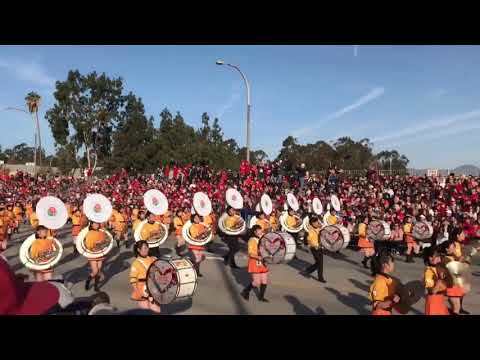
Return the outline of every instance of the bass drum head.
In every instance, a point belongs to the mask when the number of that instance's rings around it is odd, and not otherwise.
[[[389,238],[391,233],[390,226],[387,222],[378,220],[373,220],[368,224],[367,229],[367,235],[368,239],[373,240],[377,240],[381,241],[390,239]]]
[[[336,252],[342,249],[347,247],[350,240],[349,232],[345,227],[337,225],[328,225],[323,228],[320,233],[320,240],[323,247],[329,251]]]
[[[413,227],[412,232],[413,237],[418,240],[425,240],[430,238],[433,234],[433,228],[429,223],[422,221],[418,222],[416,222]]]
[[[288,233],[284,232],[271,232],[266,234],[260,239],[259,244],[259,253],[262,258],[269,257],[271,258],[270,264],[277,264],[286,262],[290,261],[294,257],[296,250],[296,244],[293,236]]]
[[[63,247],[61,243],[55,238],[53,239],[55,244],[55,251],[51,252],[48,256],[42,259],[37,260],[33,260],[30,255],[31,247],[36,238],[35,234],[32,234],[23,242],[20,248],[19,255],[21,261],[28,269],[36,271],[42,271],[51,268],[59,262],[62,256],[63,252]]]
[[[157,259],[149,268],[147,274],[147,288],[149,293],[159,305],[170,304],[182,295],[181,297],[185,297],[192,296],[196,288],[196,273],[191,262],[187,259],[173,260]],[[186,287],[182,288],[182,283],[186,284]]]
[[[82,255],[89,259],[94,259],[103,257],[111,251],[113,247],[113,238],[111,234],[107,231],[102,229],[100,231],[104,231],[106,240],[105,245],[94,251],[87,249],[85,242],[87,234],[89,230],[89,227],[84,227],[78,235],[76,242],[77,251]]]

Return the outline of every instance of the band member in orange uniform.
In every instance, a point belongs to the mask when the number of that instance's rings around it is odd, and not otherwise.
[[[52,237],[48,236],[48,229],[41,225],[36,228],[35,234],[35,239],[32,244],[30,248],[30,257],[35,261],[56,251],[55,243]],[[53,267],[45,270],[35,270],[33,271],[36,281],[47,281],[51,279],[53,272]]]
[[[278,231],[280,228],[279,216],[280,216],[278,209],[273,209],[272,213],[270,214],[269,221],[272,227],[272,231]]]
[[[119,211],[113,209],[112,215],[110,220],[114,233],[114,237],[116,241],[118,247],[120,248],[121,241],[127,241],[127,233],[128,227],[127,222],[128,218],[125,213],[125,208],[122,206]],[[127,246],[129,244],[126,244],[126,248]]]
[[[137,213],[137,217],[132,223],[132,229],[133,233],[135,232],[140,223],[146,219],[146,215],[145,211],[139,211],[138,215]]]
[[[329,214],[327,217],[326,225],[336,225],[338,221],[338,217],[336,215],[336,211],[334,209],[330,209]]]
[[[267,218],[267,217],[263,211],[261,211],[256,214],[257,218],[256,225],[262,226],[261,227],[264,234],[270,232],[272,228],[272,226],[270,222]]]
[[[418,255],[420,248],[418,244],[414,238],[412,234],[413,227],[412,220],[411,216],[407,216],[406,219],[406,223],[405,223],[403,228],[404,236],[407,247],[406,258],[406,262],[409,263],[413,263],[414,261],[413,257],[413,253]]]
[[[76,206],[72,208],[72,214],[71,219],[72,223],[71,234],[73,242],[73,251],[74,255],[78,255],[79,254],[76,246],[76,242],[78,235],[83,227],[82,226],[82,213],[79,208],[79,207]]]
[[[140,309],[148,309],[157,313],[161,312],[160,306],[154,302],[153,298],[148,293],[147,286],[146,288],[147,274],[148,270],[152,263],[155,262],[156,258],[148,255],[149,251],[149,247],[147,241],[141,240],[134,244],[134,253],[136,258],[133,262],[131,266],[129,278],[130,283],[133,289],[131,297],[132,300],[136,301]]]
[[[358,240],[358,246],[360,250],[364,255],[364,259],[362,261],[363,267],[368,268],[367,264],[369,260],[371,261],[373,256],[375,252],[374,248],[374,244],[367,237],[367,228],[369,221],[368,217],[366,215],[364,219],[359,225],[358,228],[359,239]]]
[[[310,219],[310,227],[307,236],[308,245],[312,254],[314,258],[315,263],[299,273],[305,277],[309,277],[311,273],[317,270],[318,277],[318,281],[324,283],[326,282],[323,276],[323,251],[321,245],[319,241],[320,225],[320,219],[316,216],[312,216]]]
[[[465,291],[461,286],[457,285],[451,285],[446,290],[446,294],[448,298],[451,305],[451,313],[454,315],[464,314],[467,315],[471,313],[463,309],[463,298],[465,295]],[[463,257],[462,245],[458,242],[454,240],[449,240],[441,244],[443,251],[444,255],[442,260],[445,265],[452,261],[456,261],[465,262],[466,260],[464,256]]]
[[[140,233],[141,239],[142,239],[148,242],[148,240],[158,238],[162,230],[162,226],[159,222],[154,219],[159,218],[152,213],[148,212],[147,215],[147,222],[143,226]],[[150,248],[150,255],[158,255],[159,247]]]
[[[424,260],[426,267],[424,273],[424,282],[427,293],[425,304],[425,315],[449,315],[448,309],[445,303],[445,295],[447,287],[445,280],[446,278],[446,274],[444,270],[439,267],[441,263],[441,258],[440,253],[436,247],[437,246],[431,246],[426,249],[424,253]]]
[[[15,214],[14,214],[13,210],[13,206],[12,204],[8,204],[7,207],[6,215],[9,221],[9,227],[7,236],[10,241],[11,236],[16,230],[17,227]]]
[[[30,222],[30,218],[33,212],[34,212],[33,207],[33,205],[31,201],[28,201],[25,208],[26,220],[28,220],[28,222]]]
[[[189,230],[191,237],[197,239],[205,236],[209,229],[205,224],[201,222],[201,217],[197,214],[192,214],[191,219],[192,224]],[[200,265],[203,260],[205,260],[205,247],[201,245],[193,245],[189,244],[188,247],[194,255],[194,267],[197,273],[198,277],[204,276],[200,273]]]
[[[175,248],[177,255],[182,256],[184,255],[187,248],[185,244],[185,240],[182,235],[182,231],[184,224],[183,220],[184,216],[183,210],[181,208],[176,211],[175,216],[173,220],[174,229],[175,229],[176,244]]]
[[[241,292],[241,296],[248,301],[249,299],[250,291],[254,288],[260,288],[259,301],[264,302],[270,302],[265,297],[268,280],[268,268],[266,264],[259,254],[258,245],[259,247],[259,240],[263,235],[262,228],[258,225],[254,225],[251,230],[251,236],[248,242],[248,254],[249,258],[248,263],[248,271],[252,277],[252,282]]]
[[[370,298],[372,302],[372,315],[392,315],[392,310],[398,302],[399,304],[400,298],[396,291],[396,281],[388,275],[394,271],[394,260],[392,255],[387,252],[382,252],[373,259],[373,268],[376,275],[373,283],[370,288]]]
[[[296,211],[294,211],[289,205],[288,207],[288,215],[286,218],[286,225],[290,228],[299,228],[297,227],[301,225],[301,220],[297,215]],[[295,240],[297,245],[297,247],[303,247],[303,245],[300,239],[299,234],[300,233],[295,233],[289,232]]]
[[[227,244],[228,248],[228,252],[224,258],[224,264],[228,265],[232,268],[236,269],[240,268],[235,264],[235,255],[239,250],[239,237],[225,234],[222,233],[223,241]],[[226,210],[228,216],[226,218],[224,222],[225,223],[225,227],[230,228],[235,228],[238,218],[236,212],[232,207],[228,206]]]
[[[18,202],[16,202],[14,209],[13,207],[13,211],[15,218],[15,232],[19,233],[18,232],[18,229],[21,223],[22,225],[23,221],[23,208],[22,208],[20,203]]]
[[[39,225],[39,220],[37,216],[35,211],[33,211],[30,216],[29,221],[30,219],[30,224],[33,230],[35,231]]]
[[[8,232],[9,222],[8,218],[6,215],[5,207],[5,203],[1,202],[0,203],[0,251],[3,251],[7,249]]]
[[[101,231],[101,224],[95,222],[91,222],[88,233],[86,235],[85,242],[85,246],[88,250],[93,251],[101,244],[106,243],[106,237],[105,232]],[[104,257],[88,259],[91,268],[91,272],[86,281],[85,286],[85,290],[89,291],[90,287],[91,280],[94,279],[94,291],[100,291],[98,286],[103,277],[102,270],[103,261],[105,260],[105,255]]]

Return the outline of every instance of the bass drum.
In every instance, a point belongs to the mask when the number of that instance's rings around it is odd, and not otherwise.
[[[347,247],[350,241],[350,234],[347,228],[342,225],[328,225],[321,230],[320,235],[320,240],[323,247],[328,250],[332,252],[336,252]]]
[[[431,224],[427,222],[423,221],[420,221],[415,223],[412,230],[412,234],[414,238],[421,241],[423,240],[427,240],[431,238],[433,234],[433,228]]]
[[[161,234],[158,238],[147,240],[147,241],[149,248],[155,248],[159,246],[165,242],[168,237],[168,227],[162,223],[156,222],[161,225],[162,230]],[[141,231],[143,227],[148,221],[149,220],[143,220],[137,227],[134,233],[134,238],[136,242],[143,240],[141,236]]]
[[[147,289],[149,293],[158,304],[162,305],[169,304],[180,299],[191,298],[196,290],[197,282],[197,275],[190,260],[184,258],[182,259],[159,259],[152,263],[147,272]]]
[[[369,240],[376,241],[383,241],[388,240],[390,239],[391,231],[390,226],[387,222],[379,220],[373,220],[368,224],[367,229],[367,237]]]
[[[197,246],[201,246],[205,245],[210,242],[213,238],[213,233],[211,229],[210,230],[206,236],[200,239],[196,239],[191,236],[190,233],[190,228],[192,225],[191,221],[188,221],[183,225],[182,230],[182,235],[186,242],[191,245]]]
[[[86,246],[85,242],[86,236],[90,228],[86,227],[79,232],[76,242],[76,247],[78,252],[82,255],[89,259],[93,260],[102,257],[106,255],[112,250],[113,246],[113,237],[107,230],[101,229],[105,234],[105,242],[95,250],[89,250]]]
[[[230,229],[226,228],[225,223],[226,218],[228,217],[228,213],[223,213],[221,217],[219,218],[218,223],[218,227],[221,231],[227,235],[236,236],[244,234],[246,230],[247,226],[246,222],[239,216],[237,217],[239,218],[241,222],[241,226],[239,228],[235,229]]]
[[[295,233],[296,233],[300,232],[303,228],[303,223],[299,217],[297,215],[296,217],[299,221],[299,226],[296,228],[291,228],[287,225],[286,221],[288,214],[288,212],[283,212],[280,217],[280,223],[284,232]]]
[[[55,244],[55,251],[52,251],[45,255],[40,259],[35,260],[31,258],[30,253],[31,247],[36,238],[35,234],[32,234],[23,242],[20,248],[19,255],[21,262],[29,269],[36,271],[40,271],[47,270],[51,268],[59,262],[62,256],[63,252],[63,247],[61,243],[55,238],[53,239]]]
[[[260,239],[259,244],[259,253],[262,258],[270,258],[269,263],[274,264],[286,263],[290,261],[294,258],[296,251],[296,244],[295,240],[292,235],[286,232],[271,232],[266,234]]]

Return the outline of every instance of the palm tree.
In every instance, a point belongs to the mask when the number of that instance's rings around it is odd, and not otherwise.
[[[42,150],[41,140],[40,129],[38,115],[38,111],[40,104],[41,100],[41,96],[35,92],[29,92],[25,98],[26,104],[28,109],[31,114],[35,113],[36,119],[36,126],[38,138],[39,155],[39,166],[41,166],[41,148]],[[37,149],[35,149],[36,153]]]

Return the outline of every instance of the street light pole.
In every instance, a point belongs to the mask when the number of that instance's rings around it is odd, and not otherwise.
[[[39,134],[38,133],[39,129],[38,122],[38,116],[37,118],[35,134],[35,138],[34,155],[34,176],[36,175],[37,157],[37,138],[39,138]],[[35,118],[33,118],[33,114],[31,114],[27,111],[22,109],[12,107],[8,107],[3,110],[7,111],[11,110],[23,112],[27,114],[28,115],[32,115],[33,120],[35,123]]]
[[[251,134],[251,126],[250,115],[251,111],[250,90],[250,85],[247,78],[244,73],[240,70],[238,66],[227,63],[226,63],[222,60],[217,60],[216,63],[218,65],[226,65],[232,68],[233,68],[239,72],[246,86],[247,94],[247,117],[246,121],[247,121],[246,141],[246,145],[247,151],[246,158],[247,162],[250,162]]]

